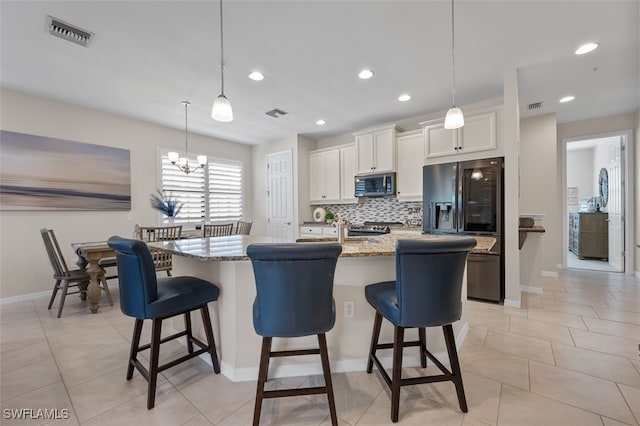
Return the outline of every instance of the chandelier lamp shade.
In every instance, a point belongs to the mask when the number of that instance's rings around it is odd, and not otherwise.
[[[224,54],[223,31],[223,19],[222,0],[219,1],[220,8],[220,61],[221,83],[221,93],[215,100],[212,107],[212,118],[217,121],[222,122],[231,122],[233,119],[233,113],[230,101],[229,101],[224,92]]]
[[[455,42],[454,35],[455,31],[454,22],[454,0],[451,0],[451,41],[452,67],[452,106],[448,111],[445,117],[445,121],[444,125],[445,129],[456,129],[464,126],[464,117],[461,109],[455,106]]]
[[[207,163],[207,155],[196,155],[198,166],[193,166],[189,163],[188,156],[189,158],[188,143],[188,132],[187,128],[188,122],[187,120],[188,116],[188,107],[191,103],[187,101],[182,101],[185,111],[185,157],[180,157],[178,152],[168,152],[168,158],[171,163],[176,166],[186,174],[188,174],[197,170],[204,167]]]

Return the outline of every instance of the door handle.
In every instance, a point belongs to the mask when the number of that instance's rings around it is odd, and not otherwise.
[[[284,223],[287,225],[291,225],[293,223],[289,222]]]

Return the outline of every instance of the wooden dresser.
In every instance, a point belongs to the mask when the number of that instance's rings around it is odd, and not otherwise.
[[[608,213],[599,212],[595,213],[589,213],[573,212],[569,214],[569,249],[581,259],[588,258],[608,259]]]

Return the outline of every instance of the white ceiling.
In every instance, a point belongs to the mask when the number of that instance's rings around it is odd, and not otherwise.
[[[219,6],[217,1],[0,1],[0,83],[4,87],[181,129],[184,125],[182,100],[190,100],[189,131],[251,145],[296,134],[323,138],[405,118],[446,110],[451,104],[450,1],[234,0],[224,1],[225,91],[234,108],[234,122],[221,124],[210,119],[211,103],[220,92],[219,57]],[[639,105],[639,42],[640,1],[581,1],[457,0],[455,4],[457,104],[462,106],[503,96],[503,71],[518,68],[521,117],[556,112],[559,123],[634,111]],[[88,49],[51,36],[45,31],[46,14],[96,33]],[[578,58],[572,51],[586,41],[599,41],[600,49]],[[375,71],[373,80],[360,81],[356,74],[366,66]],[[258,69],[267,76],[261,83],[247,79],[248,72]],[[290,113],[275,119],[264,114],[275,107]],[[558,104],[558,98],[572,93],[577,99],[569,104]],[[410,102],[400,103],[396,97],[405,92],[412,95]],[[527,104],[542,101],[543,107],[530,113]],[[319,117],[327,121],[325,127],[314,124]]]

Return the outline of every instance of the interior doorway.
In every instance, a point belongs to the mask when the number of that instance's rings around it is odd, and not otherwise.
[[[291,150],[281,152],[267,155],[267,174],[268,186],[267,199],[268,203],[267,208],[267,235],[270,236],[292,241],[294,233],[293,223],[294,221],[292,179],[292,170],[293,158]]]
[[[624,220],[626,201],[625,179],[627,163],[627,134],[622,132],[616,134],[578,138],[565,143],[565,175],[566,189],[565,210],[568,214],[566,233],[566,267],[573,269],[583,269],[616,272],[625,272],[625,231]]]

